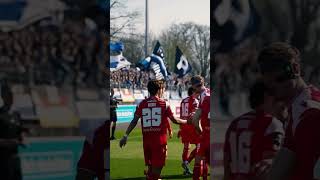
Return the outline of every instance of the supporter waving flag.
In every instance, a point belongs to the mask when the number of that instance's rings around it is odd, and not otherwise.
[[[152,55],[138,62],[137,66],[142,70],[148,71],[152,71],[154,74],[154,76],[150,78],[153,78],[151,79],[163,80],[167,80],[168,76],[168,74],[164,60],[164,56],[163,49],[160,44],[158,40],[153,51]]]

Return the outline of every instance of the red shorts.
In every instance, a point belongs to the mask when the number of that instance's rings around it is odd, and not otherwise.
[[[203,136],[202,135],[201,140],[198,147],[197,154],[197,155],[205,158],[206,160],[206,162],[210,164],[210,137],[208,136]]]
[[[165,162],[167,154],[167,145],[166,145],[144,144],[144,154],[145,164],[146,166],[161,167],[165,166]]]
[[[194,126],[190,125],[186,125],[181,128],[181,139],[182,143],[198,144],[200,141],[199,135],[196,131]]]

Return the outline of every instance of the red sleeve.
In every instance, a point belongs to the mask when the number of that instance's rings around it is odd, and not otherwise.
[[[136,108],[135,115],[136,115],[140,117],[142,117],[142,103],[145,101],[142,101]]]
[[[189,105],[189,109],[188,110],[189,114],[193,112],[195,112],[199,105],[198,101],[196,101],[198,100],[194,98],[190,98]]]
[[[169,119],[172,119],[173,117],[173,113],[169,105],[168,107],[167,105],[166,110],[166,114]]]

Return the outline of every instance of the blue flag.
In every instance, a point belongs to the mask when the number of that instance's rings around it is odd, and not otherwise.
[[[120,54],[124,49],[124,46],[122,42],[117,42],[111,43],[110,41],[110,52],[115,52]]]
[[[153,54],[158,56],[162,58],[164,61],[164,52],[162,47],[159,41],[158,40],[154,48],[153,53]]]
[[[183,54],[179,47],[177,45],[176,49],[176,53],[175,68],[174,72],[178,75],[178,78],[180,78],[184,77],[187,73],[191,72],[192,68],[190,64]]]

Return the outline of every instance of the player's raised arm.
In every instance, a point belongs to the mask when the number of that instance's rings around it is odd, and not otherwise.
[[[121,140],[120,140],[119,144],[121,148],[126,145],[128,135],[129,135],[134,128],[135,128],[140,117],[139,116],[135,114],[133,119],[130,123],[127,129],[125,134]]]

